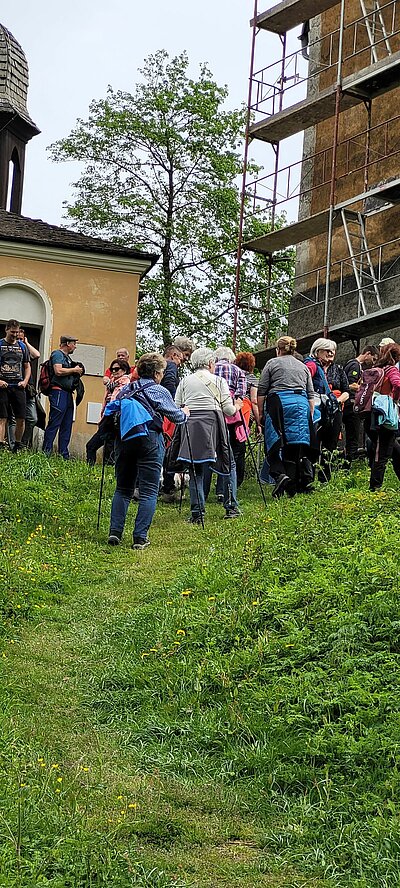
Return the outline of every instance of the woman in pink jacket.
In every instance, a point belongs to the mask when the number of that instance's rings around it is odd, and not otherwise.
[[[389,460],[393,459],[393,451],[397,444],[398,430],[387,429],[381,426],[377,429],[371,428],[371,413],[366,415],[365,426],[370,443],[368,449],[371,472],[370,477],[370,490],[375,491],[382,487],[386,467]],[[380,388],[380,394],[391,396],[396,404],[400,399],[400,373],[397,364],[400,360],[400,345],[393,343],[386,346],[381,350],[381,354],[375,366],[384,369],[384,378]]]

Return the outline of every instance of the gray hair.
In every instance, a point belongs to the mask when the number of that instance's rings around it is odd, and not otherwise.
[[[337,348],[337,343],[333,340],[322,338],[317,338],[312,345],[310,351],[310,355],[314,357],[316,356],[318,351],[327,349],[336,352]]]
[[[183,352],[188,352],[192,353],[194,349],[194,345],[193,340],[185,336],[176,336],[171,344],[177,347]]]
[[[215,352],[208,347],[199,347],[193,351],[190,360],[190,362],[194,370],[205,368],[208,368],[211,361],[215,362]]]
[[[236,357],[234,353],[230,348],[225,346],[221,346],[216,349],[215,354],[216,359],[223,359],[227,360],[231,363],[235,362]]]

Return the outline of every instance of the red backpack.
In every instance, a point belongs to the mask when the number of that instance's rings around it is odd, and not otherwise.
[[[50,357],[49,359],[44,362],[40,365],[40,369],[38,381],[38,391],[42,394],[48,396],[51,390],[51,386],[54,373]]]
[[[360,386],[355,396],[354,405],[354,411],[358,413],[366,413],[371,412],[372,406],[372,399],[374,392],[380,392],[385,375],[383,368],[374,367],[363,371]]]

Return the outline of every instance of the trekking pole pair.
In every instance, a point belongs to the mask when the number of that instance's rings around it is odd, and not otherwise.
[[[246,436],[246,439],[250,453],[258,483],[265,507],[267,507],[267,503],[259,471],[257,465],[255,457],[253,451],[247,426],[243,416],[242,409],[240,409],[239,413],[241,420],[242,425]]]

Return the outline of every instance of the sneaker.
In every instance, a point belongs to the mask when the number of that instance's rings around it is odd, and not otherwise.
[[[112,546],[118,546],[121,541],[121,533],[117,531],[110,531],[110,533],[108,539],[108,544]]]
[[[134,538],[132,546],[132,549],[137,550],[143,550],[149,546],[150,546],[150,540],[148,539]]]
[[[232,509],[227,509],[224,516],[224,519],[231,519],[239,517],[241,514],[240,510],[236,508],[230,508]]]
[[[223,494],[217,494],[216,499],[218,504],[223,504],[224,498]]]
[[[160,498],[162,502],[171,504],[176,503],[176,497],[175,493],[168,493],[162,492],[160,496]]]
[[[279,498],[285,494],[286,487],[290,480],[288,476],[284,474],[281,474],[275,484],[274,490],[272,492],[272,498]]]

